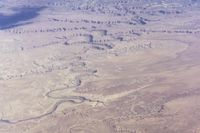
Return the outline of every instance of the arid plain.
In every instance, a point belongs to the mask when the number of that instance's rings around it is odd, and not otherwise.
[[[58,0],[54,1],[46,0],[0,0],[0,133],[200,133],[200,38],[200,3],[196,0],[119,0]]]

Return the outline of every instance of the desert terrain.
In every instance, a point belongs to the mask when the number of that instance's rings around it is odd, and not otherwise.
[[[47,0],[0,0],[0,133],[200,133],[200,35],[200,2],[197,0],[57,0],[53,1]]]

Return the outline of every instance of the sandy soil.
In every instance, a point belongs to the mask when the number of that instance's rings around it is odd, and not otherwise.
[[[200,47],[199,43],[200,31],[200,14],[199,9],[200,3],[194,1],[178,0],[172,2],[165,0],[161,2],[154,0],[145,1],[117,0],[100,1],[96,0],[79,0],[73,1],[57,0],[54,2],[46,0],[29,1],[27,0],[18,1],[2,0],[0,12],[0,20],[5,21],[5,19],[15,17],[15,14],[20,14],[22,8],[27,10],[34,15],[32,19],[26,18],[19,21],[10,23],[11,25],[0,23],[0,123],[0,133],[200,133],[200,103],[198,102],[200,99]]]

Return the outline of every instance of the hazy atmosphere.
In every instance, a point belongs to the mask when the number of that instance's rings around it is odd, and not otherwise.
[[[200,0],[0,0],[0,133],[200,133],[200,12]]]

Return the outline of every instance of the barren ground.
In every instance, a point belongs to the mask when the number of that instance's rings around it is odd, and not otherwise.
[[[198,1],[182,0],[165,0],[161,2],[157,0],[71,0],[57,0],[53,2],[49,0],[22,0],[18,1],[12,0],[1,0],[0,5],[0,128],[0,133],[200,133],[200,49],[199,41],[200,33],[200,4]]]

